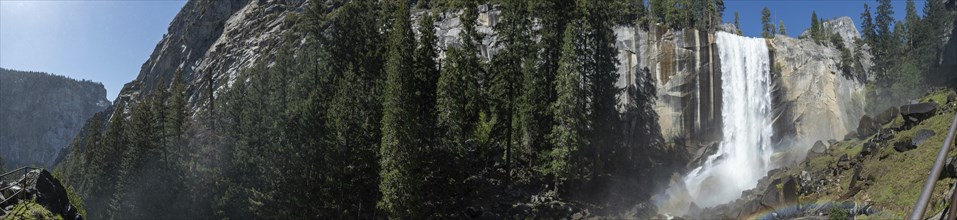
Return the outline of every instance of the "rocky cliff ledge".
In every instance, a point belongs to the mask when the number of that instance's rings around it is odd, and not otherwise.
[[[153,51],[148,60],[144,63],[136,80],[124,86],[115,102],[118,107],[126,108],[128,102],[143,93],[151,93],[157,85],[169,86],[176,72],[182,71],[187,87],[188,101],[195,114],[199,108],[210,105],[208,96],[229,84],[229,80],[241,71],[263,57],[267,57],[274,53],[279,44],[284,33],[291,30],[291,22],[285,22],[288,14],[301,12],[307,0],[274,0],[268,1],[224,0],[222,1],[189,1],[170,24],[168,31]]]
[[[865,89],[863,79],[864,73],[853,73],[847,76],[840,71],[841,51],[829,43],[819,44],[810,40],[798,39],[778,35],[768,43],[772,51],[775,94],[774,92],[776,117],[774,129],[779,148],[794,146],[796,155],[803,155],[815,141],[832,139],[839,140],[843,139],[844,135],[857,128],[857,122],[865,113]],[[832,34],[840,34],[848,43],[859,39],[859,34],[847,16],[824,22]],[[862,62],[865,72],[872,66],[869,54],[865,53],[853,59],[857,62]]]
[[[264,1],[231,0],[227,1],[190,1],[171,24],[170,29],[143,67],[136,81],[126,85],[117,100],[117,105],[125,108],[127,102],[142,93],[149,93],[158,85],[167,85],[176,71],[183,71],[188,86],[189,102],[195,116],[199,109],[210,109],[209,95],[230,84],[230,80],[242,69],[261,59],[268,59],[282,40],[282,34],[292,30],[285,21],[288,15],[300,12],[312,1],[300,0],[280,0]],[[721,139],[721,86],[720,65],[712,33],[690,29],[674,30],[658,26],[647,28],[626,25],[616,27],[618,56],[619,88],[635,86],[638,79],[652,78],[657,91],[657,111],[662,134],[668,142],[688,153],[679,157],[696,158],[708,155],[708,147],[715,146]],[[821,126],[817,121],[857,119],[857,100],[845,101],[859,87],[832,75],[838,64],[833,46],[813,46],[806,42],[785,38],[771,41],[774,47],[798,47],[775,49],[781,51],[774,62],[790,70],[777,75],[783,83],[779,86],[784,91],[782,105],[807,107],[781,115],[787,126],[796,126],[790,134],[819,138],[842,135],[855,126],[837,126],[826,131],[819,131]],[[476,28],[485,37],[480,48],[482,58],[489,59],[497,53],[494,29],[499,12],[492,7],[482,6]],[[440,49],[457,44],[461,24],[456,13],[443,13],[437,20],[435,27]],[[857,30],[841,18],[825,24],[829,29],[849,39],[857,36]],[[624,107],[630,99],[624,89],[619,100]],[[830,98],[830,102],[811,103],[816,97]]]
[[[0,153],[3,157],[7,167],[17,167],[26,165],[51,166],[60,151],[69,144],[74,137],[83,127],[87,119],[94,114],[110,106],[110,102],[106,99],[106,91],[102,84],[89,81],[82,81],[45,73],[10,70],[0,68],[0,118]]]

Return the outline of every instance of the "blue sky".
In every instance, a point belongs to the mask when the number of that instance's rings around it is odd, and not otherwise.
[[[182,0],[87,0],[58,1],[18,0],[0,0],[0,67],[22,70],[47,72],[79,79],[86,79],[103,83],[108,92],[108,99],[113,99],[124,84],[135,78],[141,67],[166,31],[170,22],[186,1]],[[771,9],[774,23],[783,20],[790,36],[795,37],[810,25],[810,13],[815,10],[819,17],[825,19],[840,16],[850,16],[859,27],[859,17],[864,3],[868,3],[874,12],[877,4],[875,0],[726,0],[726,9],[723,22],[733,22],[734,11],[740,12],[740,19],[745,36],[760,36],[760,12],[765,5]],[[893,0],[895,18],[900,19],[904,16],[904,0]],[[922,11],[924,1],[917,1],[918,12]]]
[[[777,25],[779,20],[783,20],[789,36],[796,37],[804,30],[810,26],[812,12],[816,11],[818,18],[828,19],[843,16],[847,16],[853,19],[860,30],[860,15],[863,11],[863,6],[866,2],[871,9],[872,16],[876,12],[877,0],[872,0],[725,0],[726,9],[723,18],[724,22],[733,23],[735,10],[740,13],[741,28],[746,36],[761,36],[761,10],[766,6],[771,10],[773,23]],[[905,14],[905,0],[892,0],[895,20],[902,20]],[[917,12],[921,17],[925,1],[915,0]]]
[[[113,100],[124,84],[135,79],[141,67],[167,30],[169,24],[185,3],[185,0],[155,0],[149,1],[139,0],[117,1],[102,0],[96,1],[22,1],[0,0],[0,67],[13,69],[46,72],[78,79],[86,79],[103,83],[107,90],[109,100]]]

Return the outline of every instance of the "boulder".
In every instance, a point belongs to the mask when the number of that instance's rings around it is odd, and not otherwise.
[[[876,136],[872,140],[876,142],[882,142],[890,140],[894,137],[894,130],[889,128],[884,128],[886,129],[881,129]]]
[[[814,143],[814,144],[809,150],[807,154],[807,156],[808,160],[816,158],[821,156],[825,154],[827,148],[823,143],[822,141],[818,141]]]
[[[921,103],[905,105],[900,107],[900,113],[904,120],[904,129],[908,129],[918,124],[922,121],[935,115],[936,111],[939,108],[938,104],[931,102]]]
[[[925,129],[919,129],[912,139],[912,145],[917,146],[924,142],[935,135],[935,133],[933,130]]]
[[[859,155],[861,157],[872,155],[877,152],[878,148],[878,146],[876,143],[872,142],[867,142],[865,143],[864,143],[861,151]]]
[[[848,156],[849,155],[843,154],[839,159],[837,165],[838,168],[842,170],[848,170],[848,169],[852,168],[853,165],[852,162]]]
[[[852,131],[845,135],[843,140],[845,141],[849,141],[855,139],[858,135],[859,134],[855,131]]]
[[[941,178],[957,178],[957,157],[949,157],[946,162],[945,165],[944,169],[941,174]]]
[[[781,195],[781,189],[776,186],[783,183],[781,179],[776,179],[770,183],[766,188],[762,198],[760,202],[763,206],[770,208],[776,207],[783,204],[783,198]]]
[[[891,122],[896,118],[899,113],[899,109],[896,107],[890,107],[884,111],[874,117],[874,121],[882,125],[885,125]]]
[[[786,204],[794,204],[798,202],[799,194],[799,189],[801,188],[800,183],[801,179],[794,177],[790,176],[783,182],[782,193],[783,199]]]
[[[868,137],[877,133],[880,128],[880,124],[876,123],[871,117],[865,115],[861,117],[857,130],[857,134],[859,139],[865,139]]]
[[[811,149],[812,152],[819,153],[823,153],[827,150],[827,146],[821,141],[820,140],[815,142]]]
[[[35,197],[38,204],[42,204],[53,213],[59,213],[67,219],[82,219],[77,210],[70,201],[66,190],[59,180],[55,179],[46,169],[39,171],[39,174],[35,183],[35,186],[37,193]]]
[[[911,138],[904,138],[904,139],[894,143],[894,149],[899,152],[905,152],[911,150],[916,149],[917,146],[913,144],[913,142]]]

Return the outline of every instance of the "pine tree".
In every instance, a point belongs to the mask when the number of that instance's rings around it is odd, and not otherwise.
[[[548,157],[551,147],[547,136],[553,124],[553,116],[548,105],[556,99],[555,88],[556,73],[560,64],[560,58],[562,54],[563,34],[570,21],[575,15],[573,14],[575,2],[571,0],[562,0],[560,1],[533,1],[531,12],[535,17],[541,20],[541,28],[533,35],[538,35],[541,39],[534,47],[537,53],[534,57],[538,58],[537,64],[529,71],[523,71],[521,93],[519,100],[517,121],[519,144],[516,154],[519,158],[517,162],[526,169],[539,169],[546,165],[541,163]],[[664,14],[658,14],[650,13],[652,23],[664,22],[658,18],[663,18]],[[656,9],[656,4],[661,4],[660,0],[649,1],[653,10],[660,10],[661,5]],[[538,175],[533,177],[535,181],[543,181],[544,176]]]
[[[173,145],[177,156],[183,156],[184,146],[183,138],[186,122],[189,119],[186,100],[185,87],[182,70],[178,70],[176,72],[170,89],[169,110],[167,117],[166,132],[169,136],[171,144]]]
[[[385,70],[386,78],[383,108],[381,154],[380,165],[381,181],[379,186],[382,197],[377,207],[386,211],[390,218],[425,218],[422,207],[423,179],[420,154],[421,148],[420,138],[416,136],[419,128],[415,125],[413,120],[417,110],[414,101],[413,86],[414,74],[412,65],[414,60],[412,56],[415,46],[409,16],[408,4],[399,4],[394,16],[392,29],[390,30],[389,43]]]
[[[914,0],[906,0],[905,15],[904,24],[905,26],[903,30],[906,32],[901,35],[905,38],[905,43],[908,47],[912,47],[916,46],[917,41],[914,41],[914,35],[918,34],[919,30],[920,17],[918,16]]]
[[[478,80],[478,76],[482,70],[477,55],[474,34],[474,20],[477,16],[475,5],[464,8],[462,18],[464,31],[459,34],[463,42],[459,47],[449,48],[447,58],[442,66],[441,73],[437,86],[437,107],[439,131],[443,131],[446,140],[445,145],[457,148],[462,148],[471,134],[478,117],[479,110],[478,99],[480,95]],[[465,149],[453,149],[465,151]]]
[[[722,24],[723,19],[723,14],[726,9],[726,7],[724,3],[724,0],[714,0],[714,4],[715,12],[712,16],[712,22],[714,26],[715,29]]]
[[[739,12],[735,11],[734,14],[734,23],[736,30],[737,33],[735,34],[742,35],[743,35],[743,32],[742,32],[739,20]]]
[[[551,105],[550,109],[555,116],[555,123],[549,136],[552,143],[555,147],[549,154],[549,163],[547,167],[547,172],[555,177],[555,190],[559,191],[565,182],[582,178],[583,158],[581,153],[588,144],[585,139],[586,120],[585,116],[586,96],[583,86],[584,68],[579,59],[581,51],[579,38],[583,33],[578,27],[583,25],[570,25],[566,28],[561,62],[556,83],[556,91],[559,98]]]
[[[875,34],[871,51],[873,52],[875,64],[873,68],[871,68],[877,70],[878,80],[886,83],[889,78],[886,70],[892,67],[891,57],[895,56],[898,51],[896,47],[899,43],[891,29],[891,26],[894,21],[893,16],[894,12],[890,0],[878,0],[879,3],[875,17]]]
[[[816,11],[812,11],[811,20],[810,31],[809,29],[810,38],[816,42],[820,43],[821,42],[823,37],[822,28],[819,20],[816,14]]]
[[[771,13],[769,9],[770,8],[764,7],[762,10],[762,16],[761,21],[763,29],[762,30],[762,36],[765,38],[770,39],[774,37],[775,33],[775,28],[773,24],[771,22]]]
[[[611,160],[620,146],[620,139],[618,127],[620,123],[620,117],[617,106],[620,89],[614,86],[618,79],[617,64],[618,51],[615,47],[615,36],[611,23],[606,22],[615,15],[615,10],[610,3],[582,0],[579,4],[582,8],[584,21],[587,25],[583,26],[581,31],[586,33],[582,46],[588,49],[583,53],[584,57],[585,85],[588,103],[587,108],[587,117],[589,129],[587,136],[591,145],[587,150],[589,157],[588,161],[592,178],[610,172],[615,169],[615,161]]]
[[[778,34],[787,36],[787,34],[785,26],[783,20],[779,20],[778,29]]]
[[[107,219],[112,218],[112,210],[111,199],[117,190],[116,185],[119,179],[121,164],[117,158],[122,158],[124,152],[129,146],[127,132],[126,120],[123,112],[123,108],[116,108],[112,113],[109,119],[110,124],[104,138],[104,146],[92,154],[103,158],[102,168],[104,171],[101,176],[95,176],[90,178],[96,182],[90,190],[89,196],[96,198],[87,203],[89,208],[93,212],[89,212],[90,216],[98,218]]]
[[[463,8],[461,18],[463,29],[460,33],[461,45],[448,49],[446,58],[443,62],[436,89],[437,135],[440,139],[437,144],[442,147],[437,149],[439,155],[447,155],[448,167],[452,167],[442,175],[448,178],[444,181],[451,183],[449,192],[461,195],[478,196],[482,193],[472,189],[479,188],[474,181],[467,181],[467,177],[471,175],[483,166],[477,164],[482,160],[475,153],[484,153],[486,149],[478,149],[472,138],[479,119],[481,92],[479,85],[479,77],[484,74],[480,60],[477,56],[478,52],[476,44],[478,39],[477,33],[474,27],[478,16],[477,7],[474,3],[466,3]],[[474,202],[474,200],[467,200],[460,198],[447,198],[441,208],[440,213],[455,212],[468,206],[467,202]]]
[[[377,15],[377,4],[373,1],[349,1],[330,14],[328,39],[324,47],[328,55],[325,66],[327,72],[334,75],[330,81],[334,87],[326,115],[329,121],[332,137],[329,155],[338,161],[328,171],[333,185],[326,187],[333,187],[330,204],[344,204],[338,209],[341,216],[371,216],[370,210],[374,208],[379,198],[379,174],[378,155],[380,138],[381,108],[380,92],[382,61],[381,28]]]
[[[875,21],[876,36],[884,38],[891,36],[892,33],[891,26],[894,22],[893,13],[894,15],[893,9],[891,4],[891,0],[878,0],[879,3],[876,14]]]
[[[501,139],[504,145],[504,155],[506,162],[506,174],[510,179],[513,159],[521,160],[528,160],[527,155],[515,158],[513,147],[516,143],[515,127],[519,112],[518,108],[521,93],[522,77],[528,72],[533,71],[535,60],[531,58],[533,54],[533,43],[530,32],[532,24],[531,20],[527,18],[528,6],[524,1],[507,0],[500,3],[502,10],[501,21],[494,27],[499,35],[499,41],[503,49],[494,57],[490,68],[489,105],[491,116],[498,123],[493,126],[493,136],[497,139]]]
[[[937,63],[935,61],[939,55],[943,43],[937,39],[942,39],[947,35],[946,30],[953,25],[954,19],[954,13],[947,10],[942,1],[927,1],[923,8],[924,18],[920,21],[918,26],[919,30],[914,35],[915,39],[913,41],[920,52],[916,53],[923,57],[917,59],[924,61],[930,61],[931,67]]]
[[[862,37],[866,43],[873,45],[876,35],[875,28],[870,10],[869,6],[865,2],[864,9],[860,16],[861,22],[861,29]]]
[[[73,184],[80,191],[85,193],[86,207],[95,207],[101,209],[105,208],[102,198],[104,193],[103,183],[101,179],[106,171],[104,167],[110,158],[106,158],[105,148],[107,147],[103,140],[101,114],[98,113],[86,121],[87,123],[77,137],[83,139],[82,148],[75,145],[71,146],[72,156],[80,158],[80,166],[84,168],[79,184]],[[99,211],[95,211],[87,214],[92,214],[101,215]],[[95,198],[92,193],[96,193]]]
[[[666,17],[673,9],[674,5],[674,0],[649,0],[650,11],[649,15],[653,24],[657,24],[660,23],[664,24],[668,21]]]

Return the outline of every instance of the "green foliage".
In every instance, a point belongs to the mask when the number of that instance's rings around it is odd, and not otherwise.
[[[502,9],[501,22],[494,27],[498,35],[502,49],[497,55],[492,58],[489,70],[489,82],[485,92],[488,102],[489,121],[496,122],[489,127],[491,138],[503,141],[491,143],[493,151],[502,153],[506,164],[505,171],[509,181],[512,174],[513,161],[518,161],[523,165],[527,165],[529,161],[535,161],[535,155],[528,151],[517,151],[516,146],[520,144],[516,130],[519,130],[521,113],[520,108],[533,104],[524,102],[521,98],[523,82],[523,76],[532,74],[536,63],[532,29],[532,21],[527,16],[529,12],[529,5],[524,1],[513,1],[502,1],[500,6]],[[530,166],[519,166],[520,172],[524,173],[530,171]],[[641,11],[633,11],[629,13],[644,13]],[[635,19],[642,16],[635,15]]]
[[[777,34],[785,35],[786,36],[787,34],[785,26],[783,20],[779,20],[778,28],[778,32]]]
[[[448,49],[447,58],[444,62],[440,77],[437,86],[437,96],[438,130],[442,132],[443,144],[449,147],[454,151],[464,152],[464,144],[471,134],[477,119],[479,108],[480,89],[478,83],[478,78],[482,71],[475,44],[475,29],[470,27],[475,23],[474,22],[463,22],[464,31],[461,32],[462,46]],[[477,16],[476,9],[472,6],[464,10],[463,21],[468,21]]]
[[[621,91],[615,84],[619,76],[617,72],[618,57],[618,51],[615,47],[615,34],[612,28],[612,24],[606,21],[613,15],[611,5],[591,2],[584,7],[584,21],[587,25],[583,27],[585,43],[580,45],[584,48],[582,67],[584,74],[585,93],[588,100],[587,109],[587,118],[589,122],[588,141],[592,146],[586,150],[588,156],[586,169],[591,166],[592,176],[603,175],[612,170],[616,161],[608,159],[616,152],[620,151],[620,134],[618,127],[621,122],[617,107],[618,103],[618,95]]]
[[[770,39],[774,37],[776,31],[773,23],[771,23],[771,13],[769,9],[770,8],[764,7],[762,10],[762,16],[761,20],[762,26],[762,36],[767,39]]]
[[[840,204],[836,203],[832,204],[828,212],[828,219],[831,220],[844,220],[851,219],[850,212],[849,214],[847,210],[843,209]]]
[[[742,35],[743,35],[743,33],[741,29],[740,30],[739,12],[735,11],[734,14],[734,23],[736,30],[737,33],[735,34]]]
[[[860,16],[861,24],[861,34],[863,39],[869,44],[873,44],[876,36],[876,28],[873,21],[869,6],[865,2],[864,9]]]
[[[703,0],[699,1],[685,0],[649,0],[650,11],[648,20],[652,23],[660,23],[673,29],[692,28],[705,31],[715,31],[721,22],[721,17],[725,9],[724,0]],[[618,10],[615,6],[608,8]],[[602,3],[615,2],[613,1],[606,1]]]
[[[63,220],[63,216],[55,215],[44,207],[34,201],[21,201],[16,204],[10,209],[9,213],[4,216],[4,219],[34,220]]]
[[[386,78],[383,109],[381,150],[380,148],[381,180],[379,187],[382,195],[377,207],[384,210],[390,218],[422,218],[426,216],[422,211],[423,178],[421,162],[421,141],[423,137],[417,135],[420,129],[413,121],[417,109],[414,102],[413,85],[414,75],[412,54],[415,48],[415,44],[409,19],[409,10],[407,5],[401,3],[396,11],[389,39],[388,52],[385,69]]]
[[[489,204],[518,203],[557,186],[563,200],[590,199],[591,204],[629,206],[649,195],[647,173],[667,166],[665,160],[639,158],[666,157],[653,108],[656,95],[648,72],[638,74],[624,114],[619,111],[614,24],[643,17],[640,1],[531,1],[497,0],[490,2],[502,12],[495,27],[499,51],[489,61],[481,57],[480,43],[485,38],[476,29],[479,2],[461,1],[419,2],[418,34],[413,32],[408,1],[331,1],[308,6],[301,15],[287,17],[294,27],[261,59],[237,75],[208,84],[186,86],[184,78],[202,77],[186,70],[172,74],[171,83],[141,87],[158,88],[118,105],[111,115],[100,115],[99,134],[84,136],[91,147],[72,153],[65,165],[78,168],[95,161],[103,166],[69,175],[69,179],[84,183],[78,189],[96,218],[221,218],[225,219],[406,218],[466,218],[475,209],[504,214],[520,207]],[[723,1],[679,1],[668,16],[676,27],[714,28],[723,10]],[[440,12],[462,13],[461,42],[449,44],[440,66],[434,16]],[[216,96],[195,101],[187,97],[215,92]],[[629,198],[610,201],[602,197],[623,193]],[[713,16],[695,16],[703,10]],[[581,192],[570,190],[595,185]]]
[[[587,22],[579,25],[570,25],[566,28],[564,44],[562,48],[563,53],[556,83],[556,92],[559,98],[550,106],[556,121],[549,136],[554,147],[549,154],[550,162],[545,172],[555,176],[556,192],[565,181],[583,179],[583,152],[588,144],[585,138],[586,126],[586,102],[582,79],[586,76],[584,70],[584,65],[579,59],[584,50],[580,47],[584,30],[579,26],[587,26]]]
[[[830,41],[832,45],[841,52],[839,68],[842,72],[843,76],[849,78],[853,78],[854,76],[852,72],[855,68],[853,67],[854,63],[853,57],[849,48],[847,48],[843,39],[839,34],[834,34],[830,36]]]
[[[810,38],[816,42],[821,43],[825,40],[824,35],[825,35],[822,24],[821,25],[821,20],[819,20],[817,16],[816,11],[812,12],[811,19],[811,24],[809,32],[810,34]]]
[[[918,17],[914,0],[906,0],[905,5],[905,15],[903,29],[904,33],[897,33],[903,36],[905,44],[908,46],[913,47],[918,42],[915,42],[915,36],[920,31],[919,28],[920,17]]]

